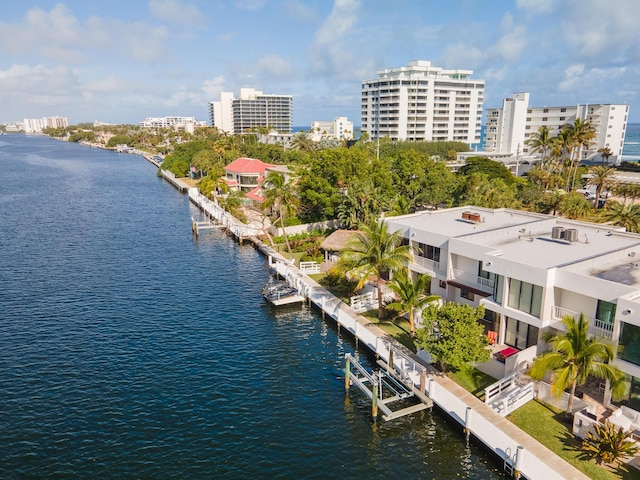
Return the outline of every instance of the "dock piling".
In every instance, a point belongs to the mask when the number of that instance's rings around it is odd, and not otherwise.
[[[470,434],[470,428],[472,413],[472,408],[468,406],[467,408],[466,406],[465,417],[465,425],[464,430],[467,442],[468,442]]]

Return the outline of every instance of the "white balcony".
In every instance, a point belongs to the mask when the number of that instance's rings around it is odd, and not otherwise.
[[[478,288],[489,293],[493,292],[494,282],[493,280],[478,276],[470,272],[466,272],[461,270],[456,269],[452,269],[453,279],[459,282],[463,283],[468,286]]]
[[[583,316],[589,323],[588,333],[593,336],[602,337],[606,339],[611,340],[613,336],[613,324],[608,323],[601,320],[594,319],[585,315]],[[555,320],[561,321],[565,316],[569,316],[577,321],[580,317],[580,313],[557,306],[555,306],[553,315]]]
[[[440,263],[422,256],[414,255],[414,257],[410,264],[414,267],[418,267],[418,270],[422,270],[422,273],[429,273],[434,275],[440,271]]]

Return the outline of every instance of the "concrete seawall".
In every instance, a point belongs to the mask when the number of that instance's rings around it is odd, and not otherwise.
[[[209,218],[227,227],[227,231],[239,240],[248,239],[268,258],[270,269],[296,288],[308,301],[322,312],[323,316],[332,318],[340,328],[347,329],[359,343],[363,344],[378,357],[388,363],[391,349],[402,352],[399,358],[394,358],[394,369],[411,379],[415,387],[420,386],[420,371],[427,369],[428,381],[424,392],[440,410],[446,413],[463,427],[503,462],[505,470],[513,474],[518,473],[520,478],[549,480],[558,479],[588,479],[588,477],[510,422],[473,395],[442,374],[387,334],[376,325],[354,310],[286,260],[283,256],[257,238],[261,231],[241,223],[218,205],[200,194],[192,187],[189,191],[189,198]]]

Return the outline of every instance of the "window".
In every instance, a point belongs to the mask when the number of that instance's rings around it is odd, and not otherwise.
[[[420,243],[418,245],[418,249],[422,256],[435,262],[440,262],[440,248]]]
[[[493,293],[494,299],[498,304],[502,305],[503,303],[504,278],[505,277],[501,275],[497,275],[496,280],[494,284],[494,291]]]
[[[621,359],[636,365],[640,365],[640,327],[625,322],[621,322],[621,330],[618,345],[617,357]]]
[[[616,309],[616,304],[602,300],[598,300],[596,312],[596,319],[604,323],[612,325],[614,321]]]
[[[536,344],[538,336],[538,328],[530,325],[525,322],[520,321],[507,317],[506,322],[505,336],[504,343],[507,345],[521,350],[527,348]]]
[[[439,287],[442,289],[446,289],[447,285],[445,280],[440,280],[439,283]]]
[[[460,296],[465,299],[472,301],[474,300],[474,293],[469,290],[462,288],[461,289]]]
[[[530,314],[538,317],[540,314],[542,295],[542,287],[515,279],[510,279],[509,290],[508,306]]]

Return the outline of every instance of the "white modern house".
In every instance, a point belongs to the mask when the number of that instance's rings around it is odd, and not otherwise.
[[[244,133],[258,127],[262,127],[272,129],[282,133],[290,133],[292,129],[292,105],[293,97],[289,95],[283,95],[265,94],[252,88],[241,88],[239,98],[234,98],[233,92],[221,92],[219,101],[213,101],[209,103],[210,119],[211,125],[226,133],[233,134]]]
[[[523,369],[545,348],[540,339],[542,331],[565,328],[560,321],[566,314],[577,318],[582,313],[590,321],[589,333],[609,340],[616,348],[615,364],[629,376],[629,391],[622,403],[640,412],[640,234],[626,233],[623,229],[606,225],[568,220],[548,215],[505,209],[489,209],[474,207],[427,211],[385,219],[391,231],[400,231],[405,241],[419,251],[409,268],[416,274],[428,274],[432,277],[431,293],[440,295],[444,300],[484,306],[486,332],[492,332],[498,345],[504,346],[509,358],[494,359],[483,367],[495,376]],[[610,402],[610,395],[605,392],[605,401]]]
[[[370,138],[389,137],[394,140],[460,141],[469,144],[480,143],[480,135],[485,81],[471,78],[473,71],[456,69],[450,70],[432,66],[430,61],[417,60],[404,67],[382,69],[377,71],[377,78],[362,81],[361,110],[362,131],[367,133]]]
[[[614,164],[620,164],[628,118],[629,106],[622,104],[583,104],[571,106],[545,107],[529,107],[529,93],[522,92],[505,99],[501,108],[487,109],[484,148],[485,152],[492,154],[507,154],[525,159],[533,154],[525,142],[542,126],[546,126],[552,135],[556,135],[564,125],[571,124],[578,118],[591,123],[595,130],[596,136],[592,145],[582,151],[581,161],[601,161],[598,149],[607,147],[612,151],[613,155],[608,161]]]

